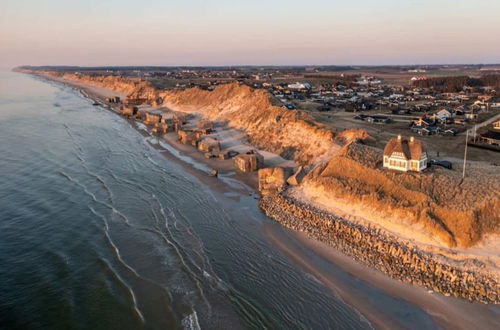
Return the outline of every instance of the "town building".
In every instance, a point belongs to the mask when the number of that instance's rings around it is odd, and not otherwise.
[[[408,171],[414,171],[419,172],[423,170],[427,167],[427,154],[423,147],[422,142],[416,140],[411,136],[409,140],[401,138],[401,134],[394,138],[390,139],[384,149],[383,160],[383,167],[389,169],[407,172]]]
[[[488,130],[488,131],[482,134],[480,134],[480,140],[484,143],[491,145],[493,145],[500,146],[500,131],[496,130]]]
[[[500,120],[493,123],[493,129],[498,130],[500,130]]]

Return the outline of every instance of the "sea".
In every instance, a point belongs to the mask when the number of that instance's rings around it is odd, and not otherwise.
[[[276,247],[266,236],[264,228],[287,232],[259,211],[255,192],[228,177],[208,178],[203,171],[171,150],[159,147],[159,141],[131,122],[93,103],[73,88],[21,73],[0,72],[0,329],[371,329],[372,325],[365,317]],[[391,315],[407,328],[433,328],[428,314],[406,307],[405,302],[375,293],[382,303],[391,306]],[[336,270],[345,281],[360,289],[365,285],[352,276]]]

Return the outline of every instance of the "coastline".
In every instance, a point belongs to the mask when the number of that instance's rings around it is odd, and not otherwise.
[[[424,252],[417,247],[409,244],[404,244],[380,231],[372,228],[365,228],[300,202],[283,193],[265,196],[261,199],[259,205],[265,214],[286,227],[302,232],[322,242],[332,246],[353,258],[396,279],[409,283],[425,287],[432,291],[473,301],[498,303],[500,287],[494,278],[490,278],[485,275],[470,271],[462,271],[450,263],[443,257]]]
[[[255,173],[253,173],[254,179],[248,179],[250,176],[246,174],[242,175],[233,171],[225,172],[223,170],[220,180],[201,175],[198,177],[204,177],[204,181],[215,187],[222,189],[224,185],[215,183],[227,179],[242,182],[244,185],[239,188],[242,193],[255,194],[256,186]],[[301,242],[323,257],[328,254],[331,256],[330,260],[336,263],[343,258],[345,264],[351,264],[345,267],[354,269],[361,267],[366,270],[367,267],[345,256],[341,256],[338,252],[330,248],[329,251],[319,251],[327,248],[324,246],[314,246],[313,241],[300,234],[294,233],[289,234],[294,236]],[[475,306],[483,307],[476,302],[472,305],[465,301],[461,301],[448,312],[444,310],[437,312],[435,318],[438,323],[445,327],[449,327],[453,324],[458,327],[468,328],[456,317],[461,313],[453,308],[466,309]],[[81,84],[72,84],[71,82],[54,79],[47,77],[41,76],[42,78],[65,84],[80,91],[86,97],[93,100],[97,100],[105,108],[119,114],[119,110],[115,107],[105,102],[106,95],[100,94],[91,86],[86,87]],[[188,146],[176,145],[170,141],[163,140],[170,146],[196,162],[199,162],[211,167],[213,166],[208,160],[204,159],[201,153]],[[449,300],[456,298],[449,298],[439,295],[429,295],[424,289],[410,285],[410,291],[415,290],[420,291],[414,295],[420,295],[420,299],[424,300],[424,305],[428,303],[422,296],[437,297]],[[387,277],[370,269],[370,274],[358,273],[353,275],[364,281],[370,282],[372,277],[377,275],[383,277]],[[169,155],[168,149],[163,155],[180,163],[185,164],[186,162],[173,155]],[[148,133],[139,129],[133,120],[127,120],[130,124],[145,136],[152,136]],[[206,174],[203,171],[192,166],[188,166],[189,171]],[[368,317],[375,325],[380,326],[384,323],[375,322],[376,316]],[[428,310],[440,309],[441,307],[436,304],[428,306]],[[165,150],[162,146],[154,143],[149,144],[160,150]],[[386,278],[390,282],[396,287],[395,283],[401,283],[392,279]],[[396,288],[392,290],[391,294],[397,294],[401,288]],[[347,303],[351,303],[356,309],[359,302],[350,302],[346,300]],[[493,324],[485,322],[485,328],[489,328]],[[386,291],[387,283],[380,286]],[[369,307],[363,311],[368,314]],[[337,255],[332,258],[332,254]],[[333,287],[332,291],[337,291]],[[159,140],[161,137],[155,137]],[[481,310],[480,307],[475,309]],[[270,237],[271,241],[274,238]],[[476,327],[479,324],[475,323]],[[120,93],[113,93],[116,95]]]

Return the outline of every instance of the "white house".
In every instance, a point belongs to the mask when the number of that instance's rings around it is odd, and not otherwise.
[[[449,118],[453,118],[455,114],[449,110],[445,109],[442,109],[436,113],[438,116],[443,117],[447,119]]]
[[[297,83],[290,84],[289,83],[288,88],[297,90],[310,89],[311,87],[311,85],[309,83],[305,82],[295,82]]]
[[[423,147],[423,144],[419,141],[417,141],[412,137],[408,140],[402,138],[400,134],[395,138],[390,139],[384,149],[383,162],[383,167],[386,168],[405,172],[410,171],[414,171],[419,172],[423,170],[427,167],[427,154]]]

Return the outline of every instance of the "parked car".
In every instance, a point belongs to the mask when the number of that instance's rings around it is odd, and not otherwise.
[[[431,159],[430,162],[431,165],[440,166],[448,169],[452,169],[452,163],[448,161],[440,160]]]

